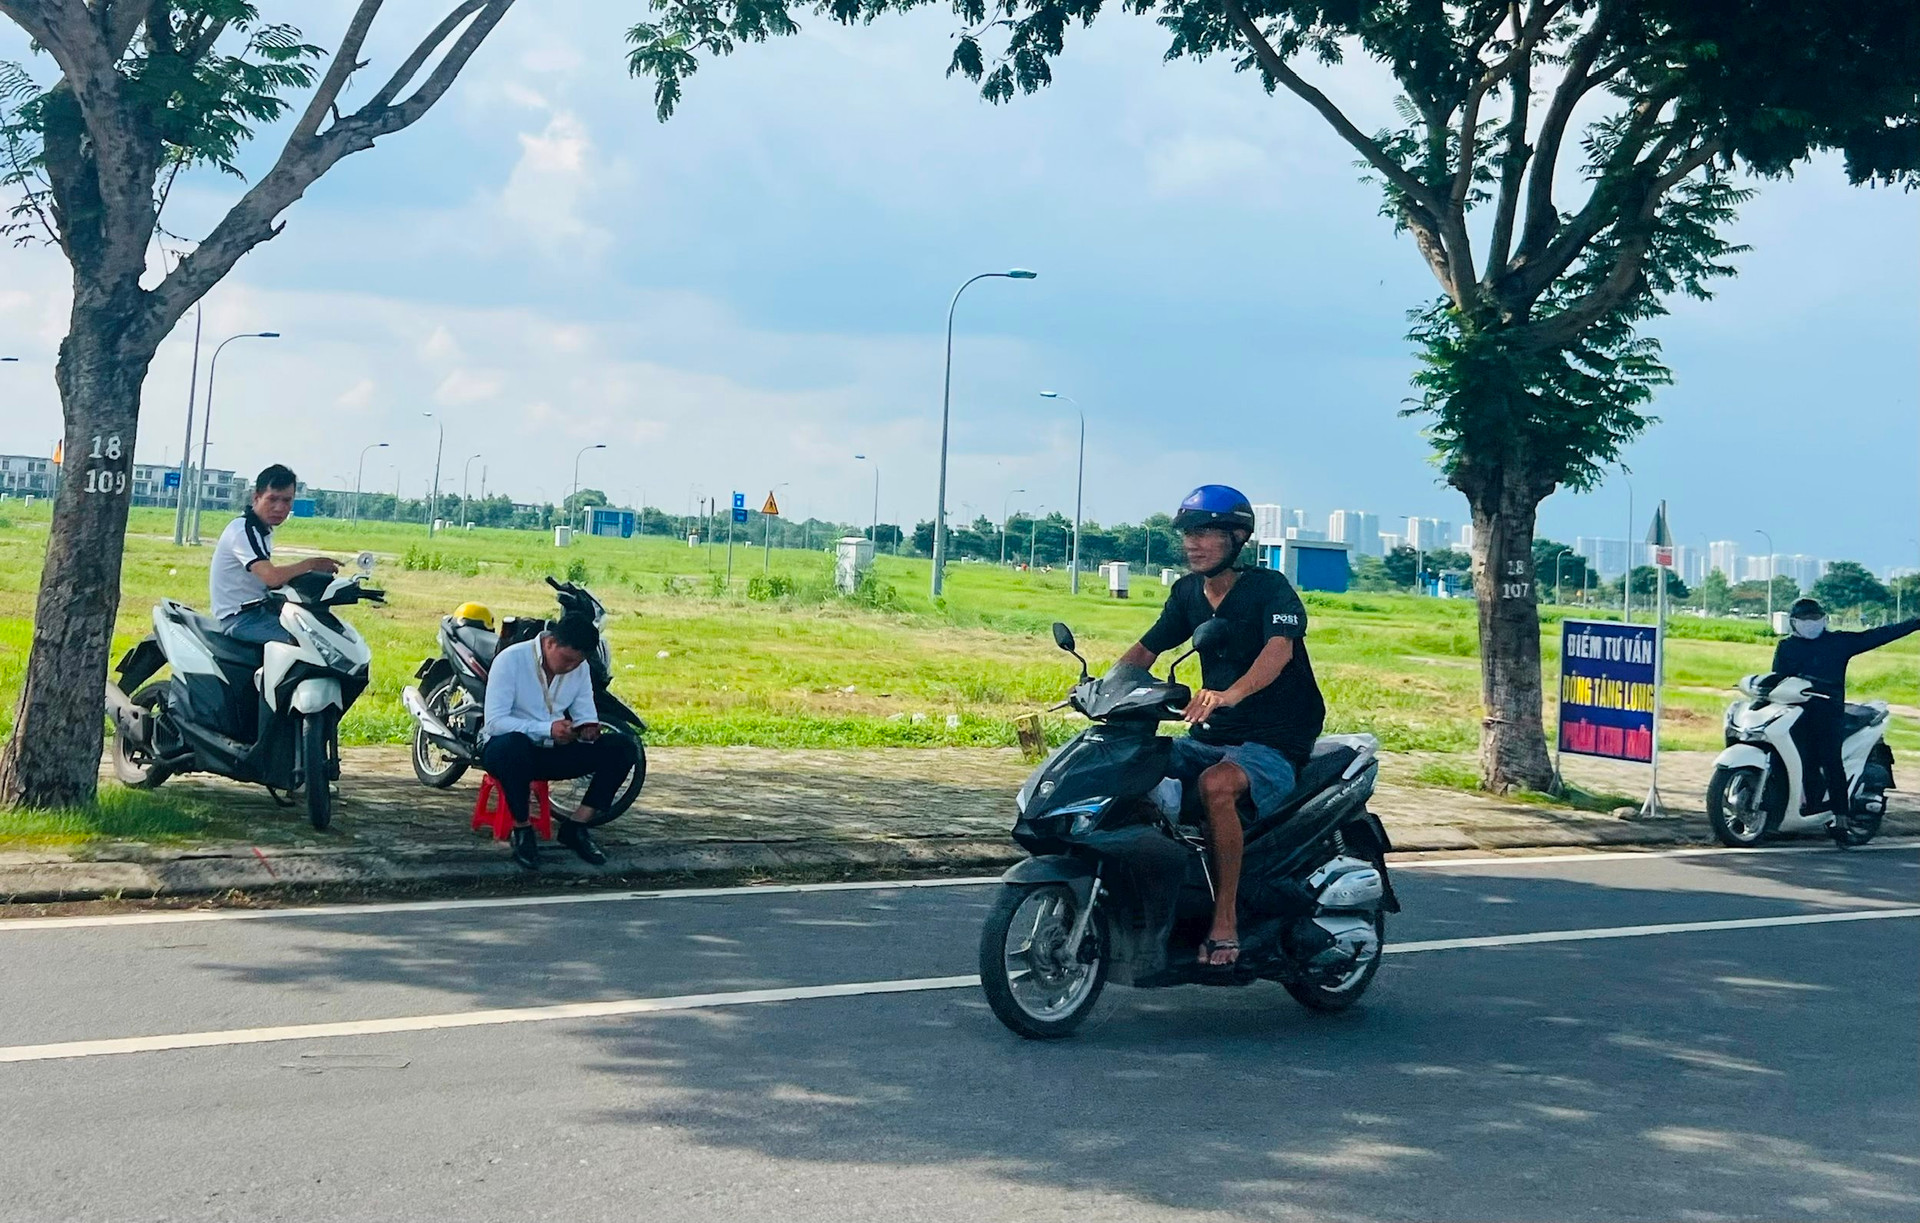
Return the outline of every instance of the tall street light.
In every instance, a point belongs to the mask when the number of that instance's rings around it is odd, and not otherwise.
[[[1007,528],[1009,514],[1008,508],[1011,496],[1024,493],[1028,490],[1022,488],[1010,490],[1003,500],[1003,509],[1001,533],[1001,551],[1000,562],[1003,568],[1006,562]]]
[[[463,466],[463,476],[460,518],[461,530],[465,529],[468,519],[468,501],[469,475],[471,462],[482,457],[478,452],[468,457]]]
[[[194,336],[191,356],[189,388],[182,453],[178,475],[179,481],[176,498],[176,512],[174,528],[174,543],[177,548],[185,543],[187,501],[191,464],[193,432],[197,395],[197,377],[202,338],[204,301],[197,301],[194,306],[195,320]],[[183,256],[180,252],[171,251],[161,245],[162,256],[172,255],[176,270]]]
[[[1076,401],[1055,391],[1041,391],[1041,397],[1062,400],[1074,406],[1079,417],[1080,426],[1076,486],[1076,499],[1073,531],[1072,554],[1070,564],[1070,593],[1078,594],[1080,573],[1079,567],[1083,487],[1084,479],[1085,423],[1084,411]]]
[[[1634,511],[1634,491],[1630,480],[1622,476],[1628,491],[1628,527],[1624,544],[1624,561],[1626,569],[1623,579],[1623,622],[1631,623],[1631,582],[1633,570],[1633,536],[1635,520]]]
[[[210,368],[207,402],[203,417],[200,460],[193,493],[192,541],[196,546],[201,542],[200,523],[207,454],[213,409],[217,366],[220,354],[226,345],[237,340],[249,338],[273,339],[280,338],[280,332],[264,331],[257,333],[243,333],[228,337],[215,349]]]
[[[1755,529],[1753,533],[1761,535],[1766,541],[1768,550],[1766,567],[1767,599],[1767,621],[1770,632],[1773,619],[1773,595],[1775,571],[1774,558],[1774,545],[1769,533],[1760,529]]]
[[[579,468],[581,457],[589,451],[594,450],[607,449],[606,443],[595,443],[581,448],[576,454],[573,475],[572,493],[569,498],[568,514],[578,511],[579,506],[571,504],[578,494],[579,490]]]
[[[954,316],[960,297],[967,287],[979,280],[990,278],[1030,280],[1037,276],[1036,272],[1024,269],[1012,269],[1005,272],[982,273],[971,277],[956,290],[950,306],[947,324],[945,370],[943,389],[942,424],[931,583],[931,595],[937,599],[943,594],[943,571],[946,555],[946,495],[950,417],[951,378]]]
[[[382,442],[368,445],[362,449],[360,453],[355,476],[353,509],[351,519],[353,523],[357,525],[360,505],[362,478],[366,454],[372,449],[379,448],[387,448],[390,443]]]
[[[1043,504],[1037,506],[1030,520],[1030,537],[1029,574],[1033,571],[1036,559],[1037,535],[1037,526],[1041,510],[1048,508]]]
[[[1554,582],[1555,590],[1555,604],[1562,603],[1560,575],[1561,571],[1560,567],[1567,555],[1573,554],[1573,550],[1564,546],[1554,555],[1555,567],[1555,578]]]
[[[872,526],[870,530],[869,537],[877,550],[877,525],[880,478],[880,470],[875,462],[863,454],[856,454],[852,456],[857,460],[868,462],[873,467],[874,475],[874,485],[872,515]]]
[[[429,528],[429,538],[433,538],[439,506],[441,464],[444,448],[444,421],[431,411],[422,411],[423,417],[434,419],[438,429],[438,437],[431,493],[426,515],[426,522]]]

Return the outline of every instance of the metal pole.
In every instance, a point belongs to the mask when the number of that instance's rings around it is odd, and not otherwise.
[[[1070,593],[1077,594],[1079,590],[1080,570],[1080,552],[1083,490],[1084,476],[1085,422],[1084,413],[1075,405],[1080,417],[1079,452],[1076,485],[1076,497],[1070,569]]]
[[[430,503],[426,515],[430,539],[434,535],[439,506],[441,464],[444,447],[444,422],[435,417],[439,431]],[[425,415],[433,416],[432,412]]]
[[[1006,563],[1007,549],[1007,531],[1009,516],[1009,507],[1011,496],[1021,494],[1028,491],[1022,488],[1009,491],[1003,498],[1003,509],[1001,537],[1001,548],[1000,563],[1004,567]]]
[[[1767,543],[1768,550],[1766,567],[1767,599],[1767,617],[1768,631],[1772,632],[1773,614],[1773,590],[1775,573],[1773,560],[1774,546],[1769,533],[1763,530],[1757,529],[1753,532],[1762,535]]]
[[[180,482],[176,498],[176,518],[174,528],[174,544],[179,547],[185,543],[186,515],[186,504],[189,488],[188,475],[192,468],[191,460],[192,440],[197,394],[197,373],[202,331],[202,303],[195,302],[196,317],[184,440],[180,470]]]
[[[978,280],[990,278],[1033,279],[1036,274],[1021,268],[1010,271],[978,274],[965,281],[956,291],[950,303],[946,335],[941,434],[931,580],[931,594],[936,599],[942,596],[944,586],[944,566],[946,555],[946,497],[949,442],[953,327],[958,302],[965,289]]]
[[[464,531],[468,518],[468,481],[470,470],[470,465],[473,460],[482,457],[476,453],[468,458],[463,465],[463,478],[460,508],[460,528]]]
[[[726,585],[730,589],[731,576],[733,565],[734,521],[733,515],[730,508],[728,520],[726,567]]]
[[[385,448],[389,445],[385,442],[367,445],[360,453],[356,469],[353,507],[350,521],[357,526],[359,514],[364,460],[368,451],[374,448]]]
[[[1662,813],[1658,789],[1659,755],[1659,738],[1663,707],[1664,644],[1666,612],[1666,599],[1665,566],[1656,565],[1657,602],[1654,671],[1654,704],[1651,751],[1651,769],[1650,788],[1641,812],[1642,816],[1654,816]]]
[[[1629,517],[1628,528],[1624,542],[1626,572],[1623,577],[1623,622],[1631,624],[1631,579],[1633,570],[1632,541],[1635,520],[1633,506],[1633,490],[1630,480],[1626,482],[1629,494]]]
[[[199,470],[196,476],[193,500],[192,529],[192,541],[196,546],[201,543],[200,524],[206,468],[207,452],[210,446],[210,430],[213,408],[217,363],[221,352],[227,344],[241,338],[278,338],[278,332],[262,332],[258,333],[245,333],[229,337],[217,346],[210,365],[208,399],[202,422],[202,437]]]

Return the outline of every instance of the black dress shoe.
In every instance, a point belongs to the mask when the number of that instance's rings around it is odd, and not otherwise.
[[[594,842],[586,825],[578,821],[570,819],[557,819],[558,830],[555,838],[588,864],[597,866],[607,863],[607,856]]]
[[[511,857],[516,864],[529,871],[539,870],[539,846],[535,830],[529,825],[514,827],[510,834],[510,843]]]

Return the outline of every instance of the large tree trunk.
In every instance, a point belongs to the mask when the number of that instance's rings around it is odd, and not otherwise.
[[[62,469],[35,612],[30,657],[10,739],[0,753],[0,804],[46,807],[90,804],[96,791],[104,731],[103,692],[117,610],[141,389],[153,351],[128,353],[122,342],[123,325],[111,309],[75,308],[56,374],[65,420]]]
[[[1472,553],[1482,661],[1483,719],[1481,770],[1483,787],[1501,794],[1516,787],[1544,791],[1552,785],[1552,769],[1544,738],[1540,635],[1532,546],[1538,503],[1544,498],[1528,482],[1514,477],[1508,469],[1494,473],[1486,480],[1465,482],[1474,528]]]

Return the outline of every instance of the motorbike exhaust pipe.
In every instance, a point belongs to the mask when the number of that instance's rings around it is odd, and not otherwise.
[[[444,723],[432,714],[416,686],[406,686],[402,693],[403,706],[430,738],[464,757],[470,755],[470,751]]]
[[[152,721],[147,711],[134,704],[122,689],[109,680],[105,685],[105,703],[112,717],[116,733],[124,736],[127,740],[144,748],[151,748]]]
[[[119,718],[126,718],[142,714],[145,711],[140,710],[120,687],[109,680],[105,685],[105,700],[108,710]]]

